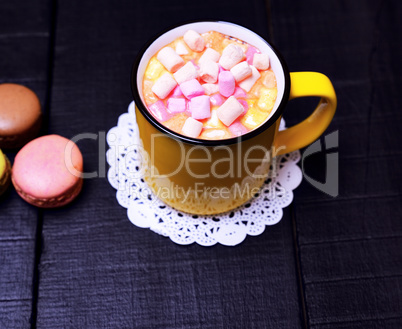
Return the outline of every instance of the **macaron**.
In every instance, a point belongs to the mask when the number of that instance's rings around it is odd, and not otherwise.
[[[19,148],[37,136],[40,128],[41,120],[41,108],[39,100],[36,94],[30,89],[22,85],[10,83],[0,84],[0,148],[4,148],[8,149]]]
[[[79,149],[75,143],[59,135],[47,135],[33,140],[24,146],[16,155],[12,171],[12,182],[18,194],[27,202],[35,206],[43,208],[54,208],[63,206],[69,203],[75,199],[81,190],[83,181],[82,177],[83,167],[83,158]]]
[[[5,192],[10,184],[11,178],[11,166],[9,161],[7,157],[3,154],[1,150],[0,151],[0,196]]]

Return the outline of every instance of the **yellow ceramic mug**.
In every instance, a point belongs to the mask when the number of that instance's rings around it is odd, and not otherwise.
[[[270,161],[274,156],[290,152],[306,146],[316,140],[326,130],[334,115],[337,103],[336,95],[331,82],[325,75],[314,72],[305,72],[289,73],[285,63],[279,53],[261,37],[246,28],[227,22],[216,22],[204,21],[181,25],[161,34],[147,44],[134,63],[131,81],[133,95],[136,105],[136,115],[143,152],[144,178],[155,194],[167,204],[181,211],[196,214],[215,214],[231,210],[246,202],[258,192],[270,170]],[[189,28],[201,33],[213,30],[243,40],[259,49],[263,53],[268,53],[271,65],[277,80],[278,95],[273,109],[270,115],[262,125],[242,136],[224,140],[204,140],[187,137],[172,131],[156,120],[145,107],[142,92],[142,80],[147,64],[151,57],[163,47],[185,33]],[[291,99],[306,96],[322,97],[317,107],[309,117],[300,123],[283,131],[278,131],[280,120],[287,101]]]

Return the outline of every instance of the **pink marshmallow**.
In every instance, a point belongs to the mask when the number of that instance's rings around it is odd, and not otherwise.
[[[219,63],[224,69],[229,70],[234,66],[243,60],[244,56],[244,54],[243,50],[240,46],[233,44],[229,44],[223,51],[219,61]]]
[[[215,94],[210,97],[210,103],[214,106],[218,106],[222,105],[224,101],[223,97],[219,94]]]
[[[253,66],[257,68],[259,70],[267,70],[269,67],[269,58],[268,54],[255,54],[253,60]]]
[[[229,126],[244,112],[244,108],[240,102],[233,96],[230,96],[217,110],[217,115],[221,122],[227,126]]]
[[[246,60],[249,65],[253,65],[253,58],[255,53],[259,53],[259,50],[252,46],[249,46],[246,52]]]
[[[183,134],[193,138],[197,138],[201,132],[203,127],[203,124],[200,122],[196,120],[191,117],[190,117],[188,118],[187,118],[182,128],[182,132]]]
[[[169,119],[170,117],[169,113],[168,113],[163,101],[160,100],[156,102],[149,106],[149,109],[154,116],[160,121],[163,122]]]
[[[246,101],[242,99],[238,99],[238,102],[241,103],[244,109],[243,113],[240,115],[242,116],[246,114],[248,110],[249,107],[247,101]]]
[[[211,116],[210,105],[210,97],[204,95],[202,96],[193,97],[190,101],[190,107],[192,118],[197,119],[205,119],[210,117]]]
[[[220,58],[220,53],[215,50],[211,48],[207,48],[203,54],[200,58],[198,62],[200,63],[205,60],[211,60],[214,62],[218,62]]]
[[[222,66],[218,64],[219,68],[219,73],[224,72],[222,71],[226,71]]]
[[[177,113],[184,112],[186,109],[186,100],[183,98],[169,98],[167,101],[167,107],[170,113]]]
[[[184,34],[183,38],[185,43],[187,44],[190,49],[194,51],[199,52],[203,51],[205,46],[205,42],[204,40],[200,34],[193,30],[189,30]]]
[[[219,92],[219,88],[218,84],[217,84],[205,83],[207,84],[203,84],[202,86],[204,89],[206,95],[211,95]]]
[[[198,80],[194,79],[187,81],[180,84],[180,88],[182,92],[186,98],[190,99],[197,96],[204,95],[204,89],[201,85]]]
[[[177,83],[169,73],[165,73],[155,82],[151,89],[153,93],[154,93],[161,99],[165,99],[169,94],[177,85]]]
[[[246,98],[247,96],[246,92],[241,88],[240,87],[236,87],[233,95],[234,96],[237,98]],[[176,88],[178,88],[177,86]]]
[[[157,57],[158,61],[170,72],[176,72],[180,67],[184,65],[184,60],[170,47],[164,47],[158,52]]]
[[[250,76],[252,73],[251,69],[249,65],[246,61],[244,61],[240,63],[231,68],[230,71],[232,73],[234,77],[236,82],[239,82]]]
[[[235,80],[231,72],[229,71],[224,71],[220,73],[219,74],[218,80],[219,90],[220,94],[226,97],[228,97],[232,95],[235,89]]]
[[[171,95],[169,96],[174,97],[178,97],[183,95],[181,91],[180,86],[176,86]]]
[[[198,77],[198,73],[196,68],[192,62],[190,62],[192,61],[188,62],[181,68],[175,73],[173,75],[178,84],[181,84],[186,81],[197,78]]]
[[[219,67],[217,63],[212,61],[213,60],[206,59],[200,63],[199,75],[201,79],[208,83],[213,83],[217,82],[218,78],[219,71]]]
[[[247,133],[248,131],[249,130],[238,121],[236,121],[232,123],[228,128],[233,135],[235,136],[239,136]]]
[[[261,76],[259,72],[255,67],[251,65],[250,67],[252,71],[252,75],[240,82],[239,81],[239,86],[246,91],[249,92],[259,78]]]

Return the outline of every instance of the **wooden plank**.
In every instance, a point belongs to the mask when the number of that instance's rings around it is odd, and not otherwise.
[[[402,177],[400,162],[402,159],[402,154],[397,153],[391,149],[384,148],[380,151],[382,155],[366,157],[362,155],[356,154],[356,156],[344,154],[348,152],[340,141],[339,148],[339,195],[335,200],[330,196],[324,194],[306,181],[303,184],[303,190],[296,190],[297,200],[301,201],[314,203],[319,198],[326,202],[338,203],[342,200],[346,201],[365,197],[372,198],[386,196],[394,196],[399,194],[400,184]],[[326,153],[322,153],[306,158],[304,164],[305,174],[321,182],[325,182],[325,170],[326,162],[325,157]],[[356,139],[355,144],[360,143]],[[397,134],[397,129],[395,128],[395,134]],[[363,171],[362,168],[368,168]],[[390,210],[383,210],[387,212]]]
[[[339,130],[339,196],[334,199],[304,183],[296,192],[295,215],[308,326],[314,328],[396,328],[402,326],[402,289],[401,257],[402,238],[401,213],[402,195],[400,185],[402,177],[399,130],[402,122],[400,90],[402,86],[401,69],[397,64],[402,54],[402,46],[393,40],[393,35],[401,30],[400,16],[402,12],[401,2],[395,1],[356,1],[350,2],[330,1],[320,2],[311,0],[297,3],[290,1],[272,1],[272,12],[275,41],[287,59],[291,70],[314,70],[324,72],[331,77],[338,95],[338,108],[335,119],[328,131]],[[325,155],[321,155],[306,161],[306,170],[309,174],[323,177],[325,170]],[[311,104],[299,102],[290,109],[288,122],[297,122],[306,115]]]
[[[402,256],[400,252],[402,248],[402,236],[389,236],[385,237],[370,237],[365,239],[345,241],[327,242],[305,245],[301,246],[304,267],[304,273],[306,277],[305,284],[323,283],[333,281],[352,280],[361,278],[366,280],[386,277],[401,276],[402,272],[400,264],[402,263]],[[344,262],[340,267],[336,260],[342,258]],[[356,250],[356,252],[350,254],[349,250]],[[320,262],[316,262],[319,258]]]
[[[35,264],[35,237],[37,225],[38,211],[23,201],[12,188],[0,199],[0,328],[29,328],[32,309],[33,276]],[[0,5],[1,18],[0,23],[0,83],[11,82],[25,85],[36,92],[43,107],[47,94],[48,69],[50,13],[48,1],[22,1],[16,2],[2,1]],[[8,151],[7,154],[12,162],[16,153],[16,151]]]
[[[400,286],[400,277],[394,277],[382,277],[370,279],[360,279],[311,284],[306,291],[309,313],[317,315],[310,318],[311,327],[320,328],[321,325],[331,325],[336,328],[338,322],[342,323],[348,323],[356,328],[367,328],[366,322],[372,322],[376,328],[381,324],[390,320],[400,324],[394,327],[386,327],[389,328],[398,328],[402,322],[402,318],[400,314],[400,303],[396,301],[400,300],[401,290],[395,287]],[[338,304],[342,300],[342,307]]]
[[[74,203],[64,209],[45,211],[43,228],[44,248],[41,260],[38,312],[38,328],[70,327],[101,328],[215,328],[232,327],[255,328],[301,328],[290,215],[287,209],[281,223],[267,229],[263,236],[249,237],[241,246],[234,248],[219,246],[207,248],[196,245],[182,247],[150,231],[132,226],[127,218],[126,211],[117,204],[114,191],[104,177],[85,181],[82,193]],[[129,80],[131,66],[137,52],[152,35],[173,24],[186,20],[208,17],[230,20],[246,25],[263,34],[268,35],[264,4],[257,0],[247,4],[228,1],[209,1],[193,2],[184,7],[180,2],[159,3],[129,1],[121,2],[100,1],[95,5],[85,2],[63,2],[59,3],[50,131],[69,137],[84,132],[96,133],[107,130],[116,124],[118,116],[125,111],[131,99]],[[89,172],[98,169],[98,156],[97,141],[88,140],[79,143],[84,155],[85,170]]]
[[[299,226],[299,242],[301,245],[327,242],[335,242],[343,240],[349,240],[392,237],[397,236],[402,236],[402,225],[401,221],[394,220],[400,215],[402,209],[400,195],[380,196],[375,195],[372,197],[358,198],[350,198],[337,202],[330,201],[317,204],[316,202],[302,203],[297,205],[297,215],[304,224]],[[343,207],[338,207],[340,203]]]
[[[31,314],[32,294],[32,278],[34,270],[35,246],[35,235],[37,216],[36,210],[32,207],[26,205],[17,195],[15,191],[9,192],[0,201],[0,280],[0,327],[5,328],[28,328]]]

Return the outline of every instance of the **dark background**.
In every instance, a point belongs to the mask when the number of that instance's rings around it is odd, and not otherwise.
[[[22,0],[0,2],[0,82],[21,83],[33,89],[40,98],[46,118],[42,134],[55,133],[70,138],[82,132],[99,133],[113,127],[132,99],[130,89],[130,69],[137,52],[151,36],[172,25],[192,19],[216,19],[230,21],[252,29],[276,45],[285,58],[291,71],[311,70],[325,73],[331,78],[338,96],[338,110],[327,132],[339,131],[339,197],[333,198],[317,190],[304,181],[295,192],[294,203],[285,209],[281,222],[235,247],[216,246],[207,248],[198,245],[180,246],[148,230],[135,227],[128,221],[125,209],[116,202],[115,191],[104,178],[87,180],[80,195],[74,203],[62,209],[39,210],[23,202],[12,188],[0,201],[0,328],[351,328],[402,328],[402,156],[401,141],[402,107],[401,32],[402,2],[373,0],[305,0],[193,1],[188,3],[173,1],[79,1]],[[288,126],[297,123],[310,113],[315,100],[295,100],[290,103],[284,116]],[[87,173],[98,169],[98,141],[80,142]],[[325,155],[310,157],[305,163],[305,170],[312,177],[323,179],[325,172]],[[15,152],[6,152],[12,161]]]

